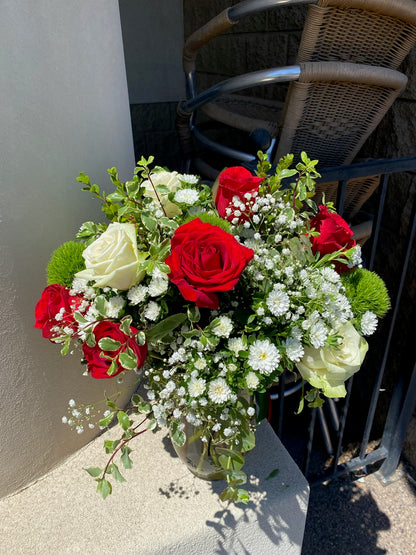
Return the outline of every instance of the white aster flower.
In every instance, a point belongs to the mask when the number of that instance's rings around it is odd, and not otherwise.
[[[117,318],[119,315],[125,304],[125,300],[120,296],[114,296],[109,299],[107,303],[106,309],[106,313],[108,318]]]
[[[155,278],[153,277],[148,287],[148,292],[151,297],[155,297],[161,295],[167,291],[169,282],[166,278]]]
[[[207,364],[206,360],[204,358],[200,358],[196,360],[194,364],[195,368],[199,369],[197,370],[202,370],[206,368]]]
[[[201,378],[191,378],[191,379],[188,384],[188,392],[191,398],[196,398],[202,395],[205,391],[206,387],[206,383],[205,379]]]
[[[340,277],[338,273],[332,268],[329,267],[325,267],[321,269],[321,275],[328,281],[335,284],[340,282]]]
[[[243,343],[243,341],[241,337],[233,337],[235,338],[230,338],[228,341],[228,347],[237,357],[240,351],[244,351],[245,347]]]
[[[285,342],[286,354],[289,359],[294,362],[299,362],[302,358],[304,354],[304,350],[301,342],[297,339],[293,337],[288,337]]]
[[[328,333],[327,327],[323,323],[318,321],[311,326],[309,333],[311,342],[313,347],[317,349],[324,346]]]
[[[199,192],[194,189],[181,189],[176,192],[174,198],[175,202],[182,203],[189,205],[193,205],[197,203],[199,199]]]
[[[147,306],[144,312],[144,314],[145,318],[151,321],[156,321],[159,315],[161,308],[156,302],[152,301],[150,301]]]
[[[372,335],[375,331],[377,327],[378,322],[377,317],[374,313],[370,311],[366,311],[363,315],[361,321],[361,329],[363,334],[369,336],[367,335]]]
[[[254,344],[250,346],[249,352],[248,363],[253,370],[257,370],[262,374],[270,374],[278,367],[280,360],[280,353],[276,346],[266,339],[267,340],[257,340]]]
[[[274,316],[281,316],[285,314],[289,309],[290,301],[289,297],[287,293],[283,291],[274,289],[268,296],[266,300],[267,307]]]
[[[246,384],[248,389],[255,390],[257,387],[259,383],[259,379],[257,375],[253,372],[249,372],[246,377]]]
[[[225,380],[222,378],[218,378],[214,380],[209,384],[208,397],[215,403],[221,403],[225,402],[229,400],[232,392]]]
[[[179,174],[178,177],[179,180],[188,184],[194,184],[198,183],[199,179],[197,176],[190,174]]]
[[[233,324],[231,319],[226,316],[222,316],[218,319],[220,320],[218,324],[212,329],[212,331],[216,336],[221,337],[226,337],[228,338],[233,328]]]
[[[142,285],[138,285],[133,287],[128,291],[127,296],[127,297],[132,305],[136,305],[144,301],[146,298],[148,294],[148,288]]]

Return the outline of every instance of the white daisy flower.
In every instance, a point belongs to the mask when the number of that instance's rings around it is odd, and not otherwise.
[[[196,360],[194,364],[195,368],[199,369],[197,370],[202,370],[206,368],[207,364],[206,360],[204,358],[200,358]]]
[[[219,318],[220,322],[212,329],[212,331],[216,336],[221,337],[226,337],[228,338],[233,328],[233,324],[231,319],[226,316],[222,316]]]
[[[250,346],[249,351],[248,363],[253,370],[257,370],[262,374],[270,374],[279,366],[280,358],[280,353],[276,346],[266,339],[267,340],[257,340],[254,344]]]
[[[132,305],[136,305],[144,301],[146,298],[148,294],[148,288],[142,285],[138,285],[133,287],[128,291],[127,296],[127,297]]]
[[[198,183],[199,179],[197,176],[190,174],[182,174],[178,175],[178,177],[179,180],[189,184],[194,184]]]
[[[233,337],[235,338],[230,338],[228,341],[228,347],[237,357],[239,353],[239,352],[245,350],[245,345],[244,347],[243,341],[241,337]]]
[[[321,269],[321,274],[324,278],[326,280],[330,282],[335,284],[340,282],[340,276],[333,268],[327,267]]]
[[[196,398],[202,395],[205,391],[206,387],[206,383],[205,379],[201,378],[191,378],[188,384],[188,392],[189,394],[192,398]]]
[[[156,302],[152,301],[150,301],[147,306],[144,312],[144,314],[145,318],[151,321],[156,321],[159,315],[161,308]]]
[[[377,317],[374,313],[370,311],[366,311],[363,315],[361,321],[361,329],[363,334],[368,336],[373,334],[375,331],[377,327],[378,321]]]
[[[323,323],[318,321],[311,326],[309,333],[311,342],[313,347],[317,349],[324,346],[328,333],[327,327]]]
[[[259,379],[257,375],[253,372],[249,372],[246,377],[246,384],[248,389],[254,390],[257,388],[259,381]]]
[[[221,378],[214,379],[209,385],[208,395],[212,402],[220,404],[229,400],[232,392],[225,380]]]
[[[274,316],[281,316],[285,314],[289,309],[290,301],[289,297],[287,293],[283,291],[274,289],[268,296],[266,300],[266,304],[270,311]]]
[[[148,292],[151,297],[155,297],[161,295],[167,291],[169,283],[167,279],[163,278],[152,278],[152,279],[148,287]]]
[[[115,296],[110,298],[107,302],[106,311],[107,317],[112,318],[117,318],[124,307],[125,303],[125,300],[120,296]]]
[[[190,205],[193,205],[197,203],[199,199],[199,192],[194,189],[181,189],[176,192],[174,198],[175,202],[182,203]]]
[[[288,337],[285,342],[286,354],[289,359],[294,362],[299,362],[302,358],[304,354],[304,350],[302,344],[299,340],[294,337]]]

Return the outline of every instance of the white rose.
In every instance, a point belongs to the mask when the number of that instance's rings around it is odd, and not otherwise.
[[[111,223],[103,234],[83,251],[86,269],[77,273],[75,276],[90,281],[95,281],[95,285],[99,287],[111,287],[115,289],[127,290],[144,278],[144,272],[138,272],[139,264],[147,258],[148,253],[138,253],[135,225],[128,223]]]
[[[168,200],[168,193],[160,193],[156,194],[154,187],[161,185],[166,186],[170,192],[174,192],[182,185],[178,178],[179,174],[175,171],[171,172],[166,171],[162,171],[151,175],[151,182],[148,180],[143,181],[141,185],[146,189],[145,195],[157,200],[157,194],[164,209],[167,217],[171,218],[181,213],[181,209],[175,204]]]
[[[304,348],[304,355],[300,362],[296,364],[303,378],[309,382],[312,386],[323,390],[323,393],[328,397],[344,397],[346,393],[344,382],[359,370],[368,349],[368,345],[364,338],[357,332],[351,323],[346,323],[339,327],[337,333],[343,338],[339,348],[329,347],[324,347],[317,349],[306,346]]]

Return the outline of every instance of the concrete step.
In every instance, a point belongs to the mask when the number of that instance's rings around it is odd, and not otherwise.
[[[195,478],[174,453],[170,440],[163,432],[156,433],[146,432],[135,441],[132,454],[133,468],[123,473],[128,482],[115,484],[111,495],[104,501],[95,491],[95,482],[82,468],[103,465],[107,459],[101,444],[111,431],[96,439],[42,479],[19,493],[0,501],[1,552],[9,554],[105,554],[185,555],[221,553],[268,555],[274,553],[300,555],[309,496],[309,488],[305,479],[267,422],[261,422],[256,433],[256,448],[246,456],[246,469],[249,479],[248,488],[251,498],[249,505],[223,504],[218,496],[224,487],[224,481],[210,482]],[[276,467],[279,471],[274,478],[265,480]]]

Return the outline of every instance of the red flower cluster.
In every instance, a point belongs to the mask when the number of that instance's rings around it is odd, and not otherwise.
[[[96,342],[95,346],[91,347],[84,343],[82,347],[87,364],[88,370],[92,377],[98,379],[102,379],[114,377],[122,372],[125,369],[119,364],[116,372],[110,376],[108,372],[112,361],[102,356],[103,355],[116,359],[120,353],[124,353],[128,347],[134,352],[137,357],[137,364],[138,368],[142,367],[145,361],[148,351],[147,344],[142,346],[137,343],[134,338],[127,335],[121,330],[119,324],[108,320],[102,320],[94,328],[93,332]],[[98,342],[104,338],[109,338],[119,342],[121,347],[114,351],[104,351],[99,347]],[[138,330],[130,325],[131,333],[136,334]]]
[[[77,324],[74,318],[74,312],[79,306],[82,301],[81,296],[71,296],[68,289],[58,284],[53,284],[47,286],[44,290],[35,308],[35,328],[42,329],[42,336],[51,340],[60,334],[52,329],[58,326],[61,328],[68,327],[75,331]],[[56,317],[58,314],[58,320]]]
[[[138,369],[144,364],[148,350],[147,345],[139,346],[133,336],[139,331],[131,325],[132,338],[121,331],[119,324],[108,320],[102,320],[95,325],[93,332],[96,342],[95,347],[90,347],[84,342],[82,347],[89,372],[93,378],[100,379],[114,377],[126,369],[118,362],[117,371],[111,376],[107,373],[111,364],[111,360],[103,358],[102,354],[117,359],[120,353],[124,353],[128,347],[136,354]],[[82,296],[71,296],[68,289],[58,284],[53,284],[45,288],[40,299],[35,308],[35,328],[42,329],[42,336],[52,341],[62,335],[62,328],[70,328],[75,334],[78,330],[78,324],[75,319],[74,314],[83,300]],[[97,343],[104,338],[110,338],[120,342],[120,348],[115,351],[103,351]]]
[[[177,229],[171,241],[171,253],[164,262],[172,269],[169,275],[170,280],[176,284],[185,299],[196,303],[196,306],[217,309],[220,301],[215,293],[232,290],[238,282],[243,271],[255,254],[252,250],[242,245],[231,235],[217,226],[202,222],[198,217],[188,223],[184,224]]]
[[[218,182],[218,189],[216,195],[215,202],[219,215],[223,218],[231,222],[237,218],[239,224],[243,223],[251,217],[251,207],[255,198],[258,194],[259,186],[263,178],[254,176],[246,168],[237,166],[226,169],[219,175]],[[234,202],[235,196],[240,201],[239,206],[235,206]],[[253,200],[250,202],[244,195],[249,194]]]
[[[315,255],[318,252],[323,255],[335,252],[339,250],[347,250],[357,245],[353,237],[353,232],[343,218],[336,213],[330,212],[325,205],[320,205],[318,214],[310,220],[310,227],[321,234],[315,237],[311,236],[312,250]],[[337,272],[342,273],[350,270],[347,265],[340,262],[335,262],[335,268]]]

